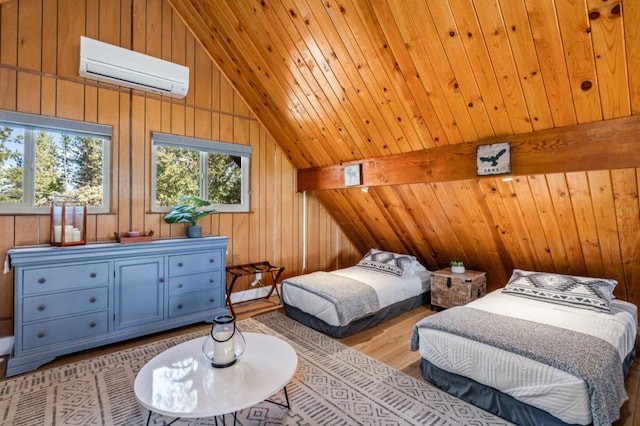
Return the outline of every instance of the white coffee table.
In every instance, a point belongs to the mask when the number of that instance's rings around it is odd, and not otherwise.
[[[152,412],[175,418],[197,418],[212,417],[234,413],[234,423],[237,411],[258,404],[283,389],[287,404],[277,404],[289,407],[286,385],[292,380],[297,367],[297,354],[289,344],[278,338],[269,335],[257,333],[243,333],[246,340],[246,350],[243,356],[232,366],[225,368],[212,368],[201,350],[205,337],[194,339],[175,346],[159,354],[145,364],[136,377],[134,385],[135,396],[141,405],[150,411],[148,423]]]

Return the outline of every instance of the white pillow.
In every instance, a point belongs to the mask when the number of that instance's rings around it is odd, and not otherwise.
[[[411,268],[405,272],[407,274],[411,274],[419,276],[423,282],[430,279],[432,272],[430,271],[416,259],[416,260]]]

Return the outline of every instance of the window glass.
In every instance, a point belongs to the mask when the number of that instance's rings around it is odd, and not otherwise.
[[[51,194],[57,194],[87,202],[87,206],[99,207],[103,205],[103,168],[104,148],[102,139],[85,136],[76,136],[55,132],[36,131],[34,135],[36,139],[35,166],[35,202],[37,206],[49,206]]]
[[[36,213],[48,211],[52,199],[71,199],[86,202],[90,212],[105,212],[109,211],[110,152],[110,128],[106,126],[3,111],[0,111],[0,183],[0,211],[12,213]],[[82,132],[95,130],[97,134]]]
[[[222,212],[249,211],[249,163],[252,147],[158,133],[152,135],[154,183],[153,196],[155,211],[167,211],[175,204],[181,196],[196,196],[211,201],[215,209]]]
[[[208,200],[216,204],[240,204],[242,200],[242,157],[222,154],[209,153],[207,157],[207,178]]]
[[[24,162],[24,132],[7,126],[3,126],[0,136],[0,202],[3,204],[14,204],[23,203],[24,199],[23,186]]]
[[[165,207],[169,207],[177,203],[180,196],[199,196],[199,160],[200,154],[197,150],[160,145],[155,147],[156,171],[156,206]]]

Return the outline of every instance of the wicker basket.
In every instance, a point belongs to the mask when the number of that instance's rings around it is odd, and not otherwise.
[[[431,305],[445,308],[462,305],[485,295],[486,293],[486,274],[483,272],[468,270],[460,274],[452,273],[449,267],[448,268],[433,272],[431,283]]]

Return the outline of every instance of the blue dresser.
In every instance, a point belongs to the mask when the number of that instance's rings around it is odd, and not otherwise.
[[[225,306],[225,268],[228,237],[205,237],[196,238],[170,239],[128,244],[113,243],[63,247],[42,246],[14,248],[8,251],[9,262],[14,271],[14,321],[15,347],[7,366],[7,377],[33,370],[58,356],[211,319],[216,311]]]

